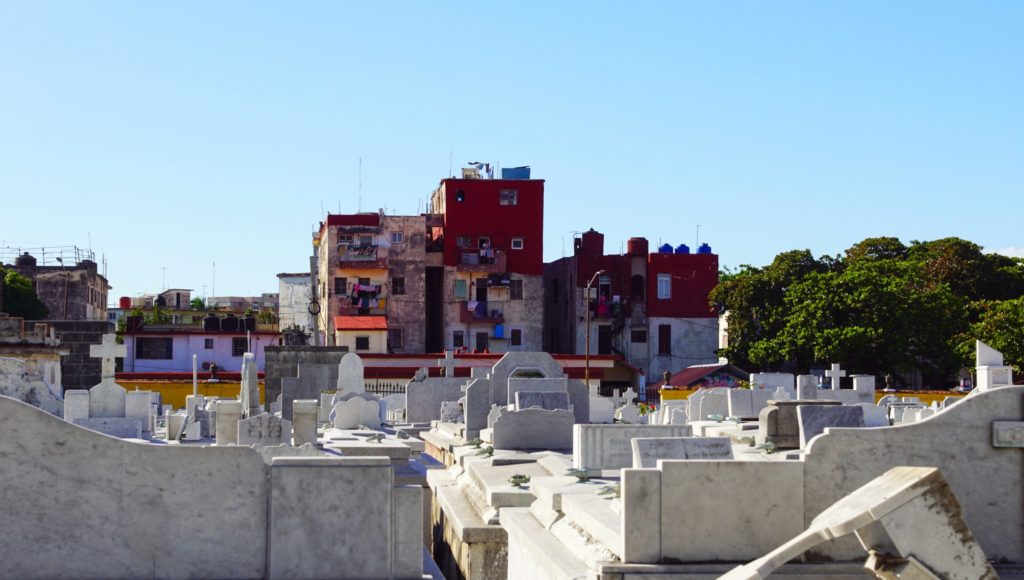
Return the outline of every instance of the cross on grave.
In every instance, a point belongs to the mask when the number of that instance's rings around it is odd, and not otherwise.
[[[115,361],[116,357],[127,357],[127,348],[125,344],[116,344],[116,336],[113,334],[105,334],[102,338],[102,343],[98,345],[90,345],[90,358],[102,358],[101,379],[114,378],[116,365]]]
[[[847,372],[841,369],[839,363],[833,363],[830,369],[825,371],[826,377],[831,377],[832,389],[836,391],[840,390],[840,378],[847,376]]]
[[[455,360],[453,351],[445,351],[445,359],[438,359],[436,363],[444,368],[444,375],[446,378],[450,378],[454,377],[454,370],[457,365],[457,361]]]

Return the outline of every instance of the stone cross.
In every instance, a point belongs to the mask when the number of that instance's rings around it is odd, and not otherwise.
[[[115,334],[105,334],[102,338],[102,343],[98,345],[90,345],[90,358],[102,358],[102,366],[101,379],[114,378],[116,365],[115,361],[116,357],[127,357],[127,347],[123,344],[116,344],[116,338]]]
[[[825,371],[826,377],[831,377],[832,386],[832,390],[840,390],[840,381],[841,377],[845,377],[848,373],[845,371],[840,369],[840,364],[833,363],[830,369]]]
[[[449,350],[445,352],[445,359],[437,359],[437,365],[444,367],[444,376],[447,378],[452,378],[455,374],[454,370],[457,366],[457,362],[454,357],[454,352]]]

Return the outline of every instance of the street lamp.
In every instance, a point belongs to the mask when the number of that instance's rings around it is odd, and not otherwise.
[[[589,383],[590,337],[590,294],[591,288],[595,280],[601,275],[607,272],[604,270],[599,270],[593,274],[586,286],[586,335],[585,358],[585,383],[589,389]]]

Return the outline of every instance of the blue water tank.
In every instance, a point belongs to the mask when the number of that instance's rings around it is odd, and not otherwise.
[[[659,247],[659,253],[662,253],[669,254],[673,253],[673,249],[671,245],[672,244],[664,244]]]
[[[706,243],[702,243],[698,249],[698,254],[712,254],[712,248]]]
[[[690,247],[685,244],[680,244],[680,245],[676,247],[675,252],[677,254],[690,254]]]
[[[494,338],[503,338],[504,334],[504,325],[502,324],[496,324],[494,328]]]

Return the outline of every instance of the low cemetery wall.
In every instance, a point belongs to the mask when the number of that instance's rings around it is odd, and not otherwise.
[[[84,429],[15,399],[0,396],[0,481],[0,508],[5,530],[0,536],[0,578],[259,578],[276,576],[309,577],[418,577],[422,575],[423,493],[420,487],[393,486],[393,471],[388,458],[273,458],[268,466],[261,454],[249,447],[155,445],[122,440]]]
[[[146,390],[160,393],[163,404],[173,405],[175,409],[185,408],[185,397],[193,394],[193,387],[191,379],[187,380],[135,380],[118,378],[117,382],[131,392],[137,386],[141,390]],[[197,394],[210,398],[238,398],[241,385],[240,380],[228,380],[215,383],[207,383],[201,380],[197,384]],[[260,380],[260,403],[264,405],[264,383]]]

